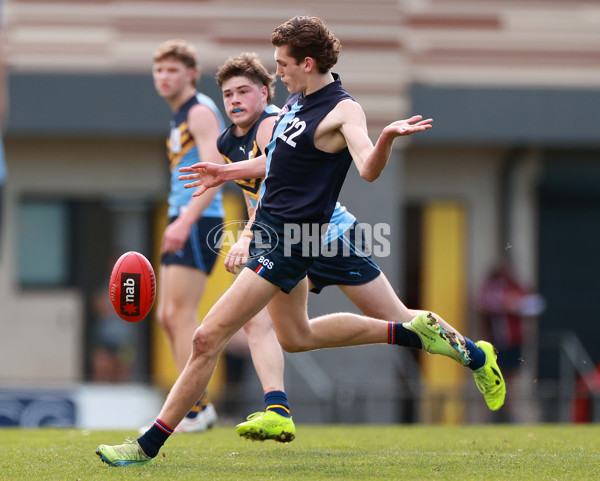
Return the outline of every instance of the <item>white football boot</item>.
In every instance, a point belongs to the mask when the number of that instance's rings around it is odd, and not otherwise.
[[[195,418],[191,418],[185,417],[180,423],[174,431],[174,433],[199,432],[203,432],[215,426],[218,418],[214,405],[210,402],[204,410],[200,411]],[[144,434],[150,429],[151,425],[140,427],[139,433]]]
[[[206,408],[199,412],[196,417],[192,418],[185,417],[175,429],[174,433],[199,432],[203,432],[215,426],[218,418],[216,411],[212,403],[211,403],[206,406]]]

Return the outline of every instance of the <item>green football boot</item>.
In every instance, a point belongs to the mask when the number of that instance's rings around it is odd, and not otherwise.
[[[101,445],[96,449],[96,454],[101,457],[102,461],[113,467],[119,467],[133,465],[144,465],[152,463],[152,458],[146,455],[140,446],[137,440],[129,437],[124,444],[112,446],[105,445]]]
[[[252,414],[247,417],[247,421],[237,425],[236,430],[240,436],[248,439],[262,441],[272,439],[278,442],[289,443],[295,439],[295,426],[291,417],[288,418],[270,410],[265,412],[259,412]]]
[[[486,403],[490,410],[498,410],[504,403],[506,392],[506,385],[496,360],[497,358],[494,347],[489,343],[485,341],[479,341],[474,344],[485,352],[486,358],[485,365],[473,371],[476,385],[485,398]]]
[[[451,358],[463,365],[467,365],[471,360],[464,341],[457,331],[445,322],[438,319],[433,313],[428,312],[417,315],[412,321],[403,324],[404,327],[416,333],[420,338],[425,351],[432,354],[440,354]]]

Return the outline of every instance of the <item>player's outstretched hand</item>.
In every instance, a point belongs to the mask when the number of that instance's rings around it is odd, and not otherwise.
[[[432,128],[433,119],[429,118],[424,120],[421,115],[416,115],[408,119],[396,121],[387,126],[384,130],[388,130],[393,136],[405,136],[417,132],[423,131]]]
[[[210,162],[200,162],[188,167],[183,167],[179,169],[179,172],[188,174],[179,176],[179,181],[193,181],[185,184],[184,188],[197,188],[193,195],[195,197],[199,196],[209,189],[209,188],[218,186],[226,181],[222,178],[224,165]]]

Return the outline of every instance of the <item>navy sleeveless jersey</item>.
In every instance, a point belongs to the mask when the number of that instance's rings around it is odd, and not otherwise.
[[[263,154],[256,141],[257,130],[263,120],[268,117],[279,114],[279,108],[273,105],[268,105],[261,114],[259,118],[245,135],[241,136],[237,136],[233,134],[234,123],[221,133],[217,141],[217,147],[222,156],[227,163],[237,162],[252,159]],[[256,207],[258,201],[260,185],[263,179],[263,178],[236,180],[236,182],[249,197],[252,207]]]
[[[334,81],[317,91],[306,96],[298,93],[289,96],[275,123],[273,137],[267,148],[267,173],[261,189],[260,208],[270,214],[283,220],[301,223],[314,222],[323,224],[329,222],[352,159],[348,147],[336,153],[328,153],[316,148],[314,143],[315,130],[323,118],[343,99],[353,99],[344,89],[337,74],[334,74]]]

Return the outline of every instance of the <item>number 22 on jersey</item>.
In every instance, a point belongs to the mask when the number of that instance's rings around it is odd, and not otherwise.
[[[296,142],[293,140],[298,136],[305,130],[306,126],[306,122],[302,121],[295,117],[284,132],[279,135],[278,137],[292,147],[296,147]],[[290,131],[294,130],[294,132]]]

